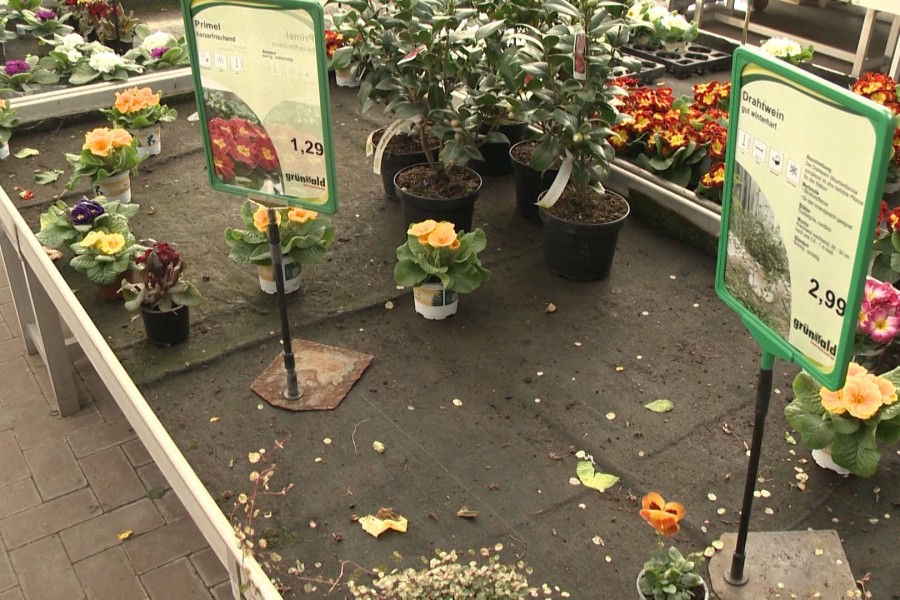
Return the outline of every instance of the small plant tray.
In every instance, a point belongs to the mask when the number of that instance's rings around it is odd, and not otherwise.
[[[640,72],[635,72],[622,65],[614,66],[610,77],[632,77],[644,84],[650,84],[660,79],[664,74],[666,70],[666,65],[654,61],[639,57],[641,65]]]
[[[732,59],[731,55],[696,43],[691,43],[682,55],[659,48],[638,47],[629,45],[622,46],[624,51],[639,58],[660,63],[665,66],[667,71],[680,79],[707,72],[730,70]]]

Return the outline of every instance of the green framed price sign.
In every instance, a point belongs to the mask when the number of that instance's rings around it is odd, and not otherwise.
[[[210,183],[215,190],[251,197],[269,204],[302,206],[333,214],[337,209],[337,194],[332,146],[332,130],[327,72],[325,58],[323,8],[316,0],[183,0],[182,5]]]
[[[894,126],[891,111],[778,59],[743,46],[734,53],[723,209],[715,284],[718,296],[739,315],[766,353],[798,363],[824,385],[834,390],[843,385],[850,359],[892,142]]]

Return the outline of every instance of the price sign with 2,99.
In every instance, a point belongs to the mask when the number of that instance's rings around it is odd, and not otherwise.
[[[818,279],[812,277],[809,282],[810,284],[808,292],[811,297],[818,301],[818,304],[829,310],[833,310],[837,315],[843,317],[846,310],[846,300],[836,295],[834,291],[822,287]]]

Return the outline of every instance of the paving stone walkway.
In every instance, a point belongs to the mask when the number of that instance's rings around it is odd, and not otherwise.
[[[40,357],[27,355],[13,305],[8,279],[0,260],[0,476],[0,600],[52,600],[225,599],[233,597],[226,572],[87,361],[78,362],[81,411],[62,420],[52,412],[47,397],[50,383]],[[128,530],[134,531],[130,538],[121,542],[117,535]]]

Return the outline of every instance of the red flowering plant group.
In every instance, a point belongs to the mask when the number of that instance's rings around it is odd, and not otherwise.
[[[727,105],[730,94],[730,84],[712,81],[695,85],[693,102],[690,98],[674,99],[671,87],[655,87],[639,86],[633,78],[619,78],[615,84],[627,91],[627,95],[619,97],[622,104],[618,109],[630,117],[624,122],[615,126],[609,142],[625,156],[631,155],[639,166],[684,187],[696,188],[700,195],[719,201],[724,180],[724,160],[727,136],[728,113],[724,109]]]
[[[851,87],[852,91],[890,109],[895,117],[895,128],[893,142],[893,152],[888,167],[889,181],[900,181],[900,97],[898,97],[897,82],[888,75],[875,72],[865,72]]]
[[[139,269],[140,282],[134,283],[123,281],[122,288],[126,309],[135,311],[143,307],[152,310],[169,311],[181,306],[194,306],[202,302],[202,297],[197,289],[190,283],[180,278],[186,266],[179,253],[170,244],[162,242],[154,242],[152,246],[134,259],[134,263]]]
[[[886,202],[882,201],[875,235],[873,255],[870,273],[876,280],[893,283],[900,281],[900,207],[889,208]]]
[[[268,192],[277,191],[282,181],[280,162],[270,137],[263,127],[244,118],[235,116],[228,119],[216,117],[209,120],[209,134],[215,175],[223,182],[259,191],[269,186]]]

